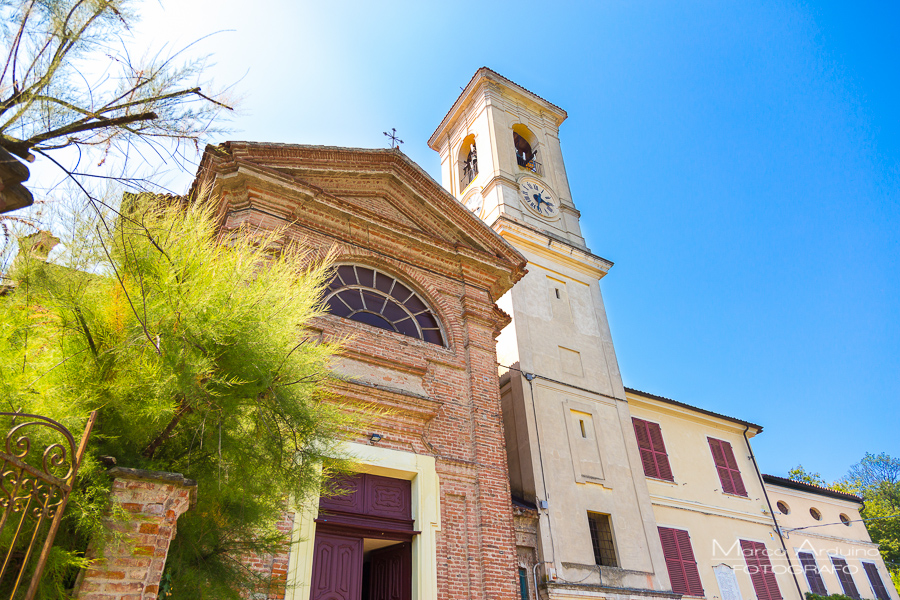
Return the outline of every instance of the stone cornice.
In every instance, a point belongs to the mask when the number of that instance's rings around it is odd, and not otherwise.
[[[773,527],[775,526],[771,516],[736,510],[689,500],[684,500],[650,493],[650,497],[653,505],[699,513],[711,516],[715,516],[723,518],[740,520]]]
[[[464,106],[472,103],[477,92],[481,89],[486,88],[499,87],[523,101],[537,108],[537,112],[552,115],[552,122],[558,128],[567,117],[567,113],[559,107],[490,69],[482,66],[474,75],[447,113],[428,141],[429,147],[438,151],[438,140],[446,134],[447,130],[451,128]],[[488,88],[488,92],[495,91]]]
[[[430,421],[439,413],[443,402],[401,389],[359,381],[353,381],[337,379],[329,386],[344,399],[366,404],[377,404],[382,409],[386,409],[390,417],[395,418],[403,416],[423,423]]]
[[[516,247],[546,258],[555,264],[561,265],[586,276],[590,279],[600,279],[607,274],[613,263],[593,254],[586,249],[577,247],[546,232],[540,231],[506,215],[502,215],[491,225],[503,238]]]

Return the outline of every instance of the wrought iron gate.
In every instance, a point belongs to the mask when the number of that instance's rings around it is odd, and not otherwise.
[[[0,548],[2,563],[0,567],[0,591],[10,599],[22,597],[21,592],[28,585],[24,598],[30,600],[34,597],[55,536],[57,532],[96,418],[96,411],[91,413],[79,445],[65,426],[51,419],[33,414],[0,412],[0,432],[6,427],[5,445],[0,438],[0,510]],[[41,549],[36,564],[29,569],[37,547]]]

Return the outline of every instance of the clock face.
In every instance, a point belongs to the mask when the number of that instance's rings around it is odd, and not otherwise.
[[[542,217],[549,219],[556,219],[559,215],[559,208],[557,199],[537,180],[529,178],[525,178],[519,181],[520,191],[520,196],[524,204],[531,210]]]
[[[480,192],[476,192],[470,195],[465,201],[465,206],[476,215],[480,216],[481,211],[483,206],[483,198]]]

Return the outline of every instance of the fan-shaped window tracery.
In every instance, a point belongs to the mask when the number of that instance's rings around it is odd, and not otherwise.
[[[443,346],[445,342],[440,324],[433,312],[415,292],[395,278],[372,268],[356,265],[340,265],[326,290],[326,302],[332,314]]]

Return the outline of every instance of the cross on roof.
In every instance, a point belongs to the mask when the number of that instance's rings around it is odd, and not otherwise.
[[[384,135],[388,137],[391,141],[391,149],[399,148],[399,144],[405,143],[396,136],[396,129],[392,128],[390,133],[386,132],[383,132]]]

